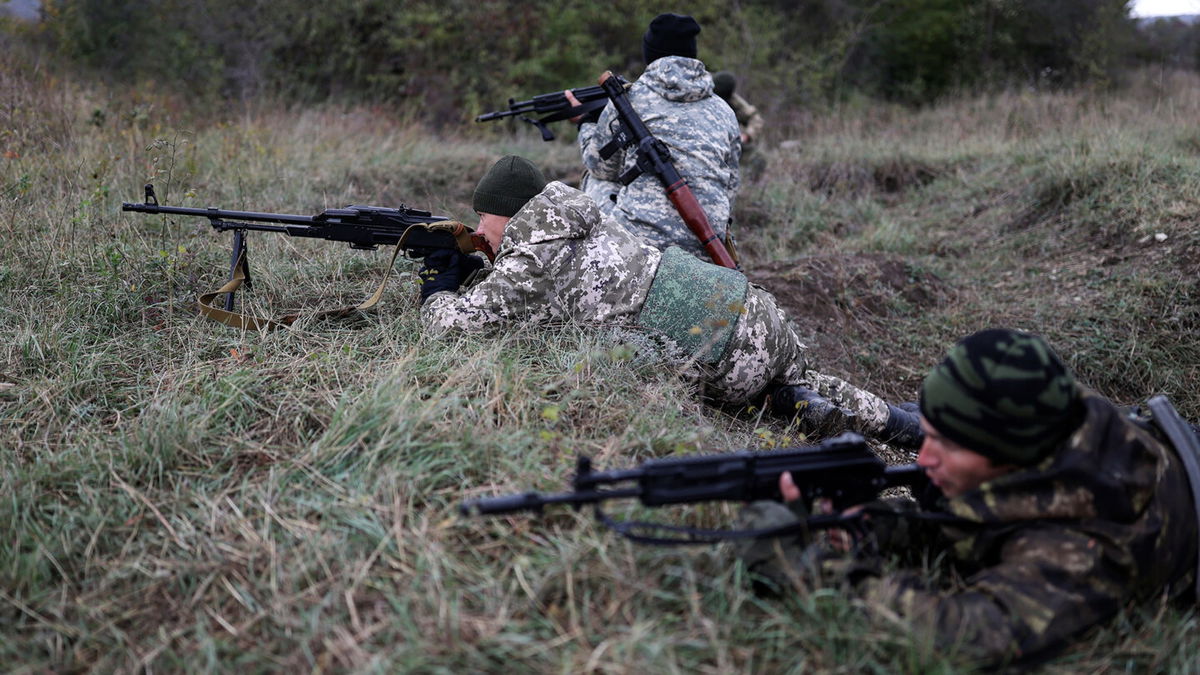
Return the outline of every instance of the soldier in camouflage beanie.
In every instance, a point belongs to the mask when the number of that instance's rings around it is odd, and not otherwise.
[[[937,648],[955,650],[985,666],[1031,665],[1138,602],[1161,603],[1167,598],[1195,598],[1198,526],[1193,491],[1178,448],[1159,435],[1150,423],[1077,382],[1040,337],[1012,330],[992,329],[973,334],[955,345],[923,383],[921,402],[925,440],[917,460],[941,495],[938,499],[885,498],[864,505],[860,545],[843,555],[827,544],[785,537],[765,545],[742,545],[738,551],[751,573],[786,592],[798,585],[832,588],[841,595],[852,585],[855,603],[887,626],[905,626],[920,640],[932,639]],[[756,502],[745,509],[740,526],[747,529],[794,527],[798,517],[783,504]],[[919,563],[939,557],[950,566],[952,583],[941,584]],[[780,492],[785,500],[800,499],[796,485],[781,479]],[[896,561],[917,561],[913,566],[890,569]]]
[[[941,363],[926,377],[921,391],[920,410],[926,421],[944,437],[997,463],[1024,466],[1035,464],[1053,452],[1081,423],[1083,414],[1078,387],[1073,377],[1043,339],[1035,335],[1006,329],[988,329],[968,336],[955,345]]]

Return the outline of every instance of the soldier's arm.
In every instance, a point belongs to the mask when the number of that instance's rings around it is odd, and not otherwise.
[[[764,125],[764,120],[756,107],[751,104],[739,95],[735,93],[733,97],[737,104],[733,107],[737,116],[740,125],[743,127],[742,132],[751,141],[757,138],[761,132]]]
[[[547,280],[543,263],[536,254],[536,246],[518,245],[497,258],[494,269],[484,280],[462,293],[446,291],[432,294],[422,306],[420,314],[424,330],[438,336],[448,331],[483,332],[521,320],[538,320],[540,316],[550,311],[546,290]]]
[[[921,510],[917,501],[907,497],[888,497],[864,504],[861,509],[864,514],[863,523],[867,533],[881,553],[905,557],[912,553],[944,548],[948,542],[938,524],[932,521],[911,516]]]
[[[616,116],[614,108],[610,105],[605,107],[597,123],[581,123],[579,131],[579,142],[582,160],[585,167],[597,178],[608,181],[617,181],[620,175],[625,157],[625,148],[620,148],[606,160],[600,157],[600,149],[612,140],[611,125]]]
[[[952,591],[928,590],[916,574],[896,574],[865,578],[858,587],[867,609],[887,618],[898,615],[917,631],[927,632],[941,648],[954,648],[991,664],[1044,653],[1062,646],[1070,639],[1111,617],[1118,610],[1127,580],[1111,562],[1105,562],[1101,544],[1079,532],[1051,527],[1017,534],[1005,544],[1000,562],[971,576],[963,589]]]

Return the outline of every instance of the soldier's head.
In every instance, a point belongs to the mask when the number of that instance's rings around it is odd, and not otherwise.
[[[696,35],[701,31],[699,24],[691,16],[668,13],[658,15],[653,19],[643,37],[643,55],[646,66],[661,57],[672,56],[697,57]]]
[[[1082,421],[1083,411],[1077,382],[1046,342],[1036,335],[1005,329],[988,329],[971,335],[958,342],[924,380],[919,401],[925,438],[917,461],[947,496],[954,497],[1006,473],[1036,464],[1055,452]]]
[[[721,71],[712,75],[714,86],[713,92],[727,102],[735,91],[736,85],[736,78],[730,71]]]
[[[476,231],[483,234],[494,250],[498,250],[506,224],[527,202],[542,191],[548,182],[538,167],[523,157],[511,155],[498,160],[480,180],[473,194],[473,209],[481,217]]]

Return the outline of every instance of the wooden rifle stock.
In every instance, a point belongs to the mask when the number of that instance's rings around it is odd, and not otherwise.
[[[715,264],[738,270],[738,264],[713,229],[704,211],[686,181],[679,173],[670,157],[669,151],[665,144],[653,136],[629,102],[622,78],[614,76],[609,70],[600,77],[599,83],[608,95],[628,135],[627,144],[635,148],[638,155],[636,173],[648,170],[654,173],[664,188],[668,198],[689,229],[697,238]],[[635,173],[627,180],[622,176],[622,182],[627,184],[637,177]]]
[[[681,176],[678,181],[670,185],[663,181],[668,197],[690,230],[697,238],[715,264],[728,268],[737,269],[738,265],[721,240],[712,228],[701,206],[685,180]]]

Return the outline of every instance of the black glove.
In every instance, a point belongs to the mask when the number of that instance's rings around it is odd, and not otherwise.
[[[471,274],[485,265],[477,256],[465,255],[453,250],[440,249],[425,255],[423,267],[418,272],[420,280],[420,296],[423,304],[432,294],[442,291],[456,291]]]

